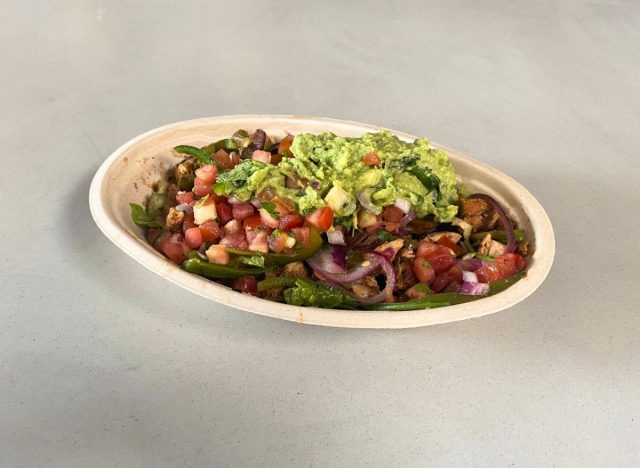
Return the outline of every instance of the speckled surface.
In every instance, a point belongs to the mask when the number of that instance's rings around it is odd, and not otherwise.
[[[634,207],[640,200],[640,80],[640,8],[637,2],[541,2],[517,7],[511,2],[399,2],[373,8],[370,2],[181,2],[61,1],[42,3],[6,0],[0,9],[0,102],[2,157],[0,308],[0,449],[2,466],[638,466],[640,462],[640,332],[637,237],[640,222]],[[542,202],[554,223],[558,254],[549,278],[533,296],[508,311],[471,321],[403,331],[369,331],[303,326],[221,307],[167,283],[126,257],[97,230],[88,214],[89,181],[102,160],[122,142],[163,123],[203,116],[244,113],[311,114],[363,121],[426,136],[489,163],[519,180]]]

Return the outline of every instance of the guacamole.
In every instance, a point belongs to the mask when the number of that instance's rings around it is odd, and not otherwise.
[[[376,133],[368,133],[359,138],[341,137],[331,133],[295,135],[291,148],[292,157],[285,158],[277,165],[267,164],[253,160],[245,160],[231,170],[220,174],[214,187],[218,194],[232,196],[242,201],[248,201],[265,188],[270,187],[279,195],[288,197],[295,201],[301,214],[307,214],[318,208],[327,205],[331,207],[337,219],[351,219],[365,199],[370,210],[376,211],[395,203],[397,199],[409,200],[418,218],[432,214],[439,222],[449,222],[457,213],[456,176],[445,152],[429,147],[427,139],[418,139],[411,143],[404,142],[389,132],[383,131]],[[363,162],[363,157],[369,153],[376,153],[381,163],[371,167]]]

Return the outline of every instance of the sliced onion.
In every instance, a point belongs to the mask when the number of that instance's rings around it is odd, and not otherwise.
[[[495,199],[494,199],[488,195],[477,193],[469,196],[468,198],[482,199],[493,207],[499,216],[502,225],[507,237],[507,243],[505,253],[512,253],[515,251],[516,245],[514,229],[512,224],[505,212]]]
[[[407,226],[408,224],[416,218],[416,213],[412,210],[410,210],[402,219],[400,223],[401,227]]]
[[[395,201],[395,206],[401,210],[404,214],[408,214],[411,210],[411,202],[408,200],[401,198],[397,198]]]
[[[364,192],[361,192],[356,195],[359,201],[363,208],[372,213],[376,215],[380,214],[383,209],[373,204],[370,197],[368,193]]]
[[[323,277],[329,282],[337,284],[349,284],[360,280],[370,275],[378,268],[380,264],[378,260],[379,255],[375,253],[373,258],[366,258],[369,253],[365,254],[365,260],[350,270],[341,274],[328,271],[328,269],[336,269],[335,261],[327,261],[321,262],[322,257],[316,258],[317,254],[306,260],[309,265],[318,275]]]
[[[464,281],[458,291],[460,294],[469,295],[484,295],[488,294],[490,286],[486,283],[478,283]]]
[[[191,213],[194,211],[193,210],[192,206],[187,203],[183,203],[178,205],[174,208],[178,211],[181,211],[187,213]]]
[[[267,139],[266,133],[261,129],[256,129],[251,138],[255,146],[258,150],[263,150],[266,142],[266,137]]]
[[[260,209],[261,207],[261,201],[257,199],[254,199],[250,200],[250,202],[256,209]]]
[[[347,272],[346,261],[346,249],[332,246],[327,248],[323,248],[306,261],[312,269],[323,276],[344,274]],[[339,281],[331,281],[335,283]]]
[[[463,270],[466,271],[470,272],[474,272],[483,266],[483,261],[479,259],[475,258],[467,258],[469,259],[465,259],[459,260],[459,263]]]
[[[463,281],[466,282],[474,283],[478,283],[478,279],[476,273],[469,271],[463,271]]]
[[[233,197],[227,197],[227,202],[232,205],[234,205],[243,203],[245,203]]]
[[[343,232],[341,231],[335,230],[333,231],[328,231],[327,234],[328,243],[332,245],[337,245],[342,246],[346,245],[345,237]]]
[[[358,299],[363,303],[369,303],[369,304],[385,302],[390,303],[394,302],[393,292],[396,285],[396,276],[392,263],[383,255],[376,252],[368,252],[364,254],[364,258],[372,263],[376,262],[381,266],[386,278],[386,284],[384,290],[376,295],[368,298]]]

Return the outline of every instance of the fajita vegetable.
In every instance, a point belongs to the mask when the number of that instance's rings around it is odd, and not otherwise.
[[[341,137],[330,133],[290,135],[277,142],[260,129],[251,133],[242,129],[229,137],[201,148],[187,145],[178,146],[173,150],[184,157],[157,186],[144,207],[131,203],[132,221],[145,229],[148,241],[160,252],[187,271],[264,299],[302,306],[351,309],[401,311],[454,305],[498,293],[524,276],[528,244],[524,230],[516,228],[501,206],[487,194],[464,195],[445,152],[431,147],[425,138],[406,143],[388,132],[368,133],[358,138]]]

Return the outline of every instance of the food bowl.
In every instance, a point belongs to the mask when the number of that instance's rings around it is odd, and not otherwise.
[[[329,131],[342,136],[358,137],[367,132],[379,131],[380,127],[354,122],[314,117],[294,116],[246,115],[214,117],[173,123],[147,132],[127,142],[110,155],[96,172],[90,188],[90,209],[95,222],[105,235],[124,252],[156,274],[188,290],[218,303],[257,314],[308,324],[342,327],[365,328],[405,328],[431,325],[478,317],[497,312],[517,304],[535,291],[545,279],[552,265],[555,249],[554,233],[549,218],[538,201],[518,182],[494,168],[436,144],[431,144],[447,152],[459,178],[470,191],[490,194],[505,208],[509,216],[525,229],[532,253],[527,257],[527,272],[524,278],[499,294],[466,303],[431,309],[393,312],[375,311],[354,311],[295,306],[273,302],[237,292],[227,287],[184,271],[156,251],[146,240],[142,230],[131,221],[129,206],[131,202],[142,204],[151,191],[153,184],[165,176],[167,170],[180,160],[171,149],[180,144],[202,146],[219,139],[226,138],[240,128],[251,130],[261,128],[270,136],[281,138],[288,132],[295,134],[304,132],[319,133]],[[416,137],[400,132],[389,130],[402,139],[412,142]]]

